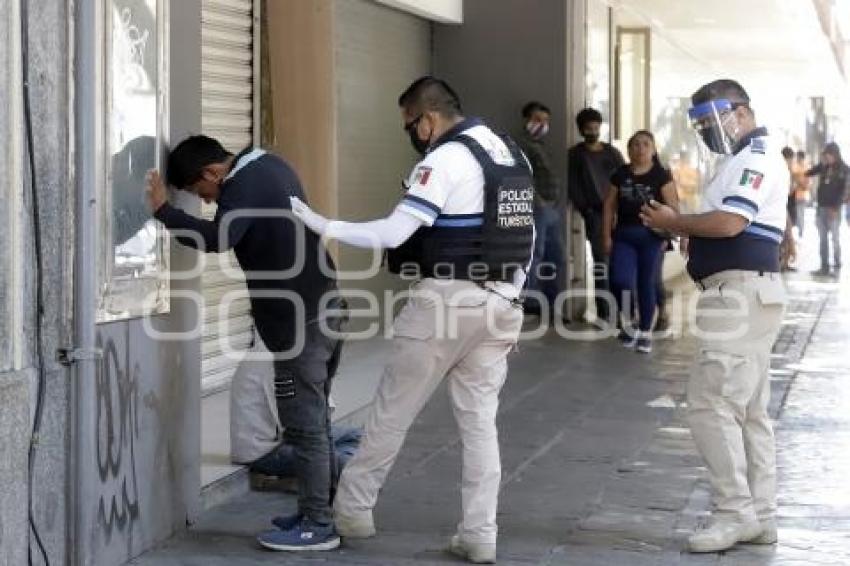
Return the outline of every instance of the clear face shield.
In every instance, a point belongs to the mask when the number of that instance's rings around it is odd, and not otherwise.
[[[740,127],[734,110],[735,105],[727,99],[716,99],[695,106],[688,110],[688,114],[692,128],[698,134],[699,140],[697,144],[698,152],[698,167],[703,179],[709,180],[713,178],[717,171],[718,166],[725,160],[725,156],[731,155],[739,137]]]

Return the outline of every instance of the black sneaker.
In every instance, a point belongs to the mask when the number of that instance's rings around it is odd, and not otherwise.
[[[637,342],[637,332],[634,330],[630,330],[622,329],[617,337],[619,341],[624,347],[628,348],[632,348],[636,346]]]

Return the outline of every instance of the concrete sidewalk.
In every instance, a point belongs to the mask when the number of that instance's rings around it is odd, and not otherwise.
[[[816,282],[803,275],[788,281],[793,299],[773,358],[773,416],[788,402],[779,430],[782,499],[780,541],[777,547],[736,549],[723,555],[691,556],[681,552],[684,537],[706,516],[709,498],[703,470],[683,418],[684,383],[696,347],[691,338],[655,342],[655,353],[645,357],[624,349],[613,340],[590,342],[567,341],[551,333],[537,341],[525,343],[513,357],[499,420],[503,463],[503,486],[500,504],[499,562],[505,564],[627,565],[821,563],[809,556],[850,564],[850,539],[845,534],[850,526],[850,507],[843,484],[850,475],[850,460],[842,455],[848,440],[850,383],[841,385],[841,364],[829,357],[841,351],[832,341],[846,340],[850,325],[834,325],[833,309],[848,308],[835,301],[837,282]],[[374,512],[380,535],[372,540],[345,542],[341,551],[300,555],[262,551],[253,537],[268,526],[269,517],[294,510],[293,496],[255,492],[211,510],[186,533],[133,562],[141,566],[293,564],[316,562],[331,564],[455,564],[460,562],[442,552],[460,514],[460,446],[447,396],[440,390],[417,419]],[[816,347],[804,351],[826,303],[831,309],[817,330]],[[829,404],[822,415],[810,400]],[[813,481],[827,466],[826,483]],[[823,436],[818,423],[835,428]],[[823,519],[836,520],[835,527],[826,527]]]

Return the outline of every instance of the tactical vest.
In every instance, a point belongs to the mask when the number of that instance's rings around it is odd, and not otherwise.
[[[410,276],[481,281],[512,281],[515,269],[526,269],[532,254],[534,221],[533,212],[534,189],[531,172],[518,146],[508,136],[499,135],[510,151],[515,164],[511,166],[497,164],[476,140],[461,131],[447,135],[438,145],[454,141],[467,147],[481,167],[484,175],[484,215],[465,215],[444,223],[438,218],[433,226],[420,228],[403,244],[396,249],[387,251],[387,266],[390,272]]]

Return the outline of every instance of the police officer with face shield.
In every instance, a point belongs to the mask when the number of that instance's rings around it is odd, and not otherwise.
[[[776,542],[776,474],[774,436],[767,410],[770,395],[769,374],[770,356],[783,316],[786,293],[780,274],[780,246],[785,231],[788,172],[777,143],[764,128],[757,126],[747,93],[737,82],[723,78],[705,85],[693,94],[689,116],[705,147],[712,154],[712,176],[702,191],[702,213],[684,215],[654,201],[642,209],[642,220],[648,227],[666,229],[690,237],[688,271],[702,292],[697,304],[696,329],[700,342],[699,353],[687,387],[688,415],[694,441],[707,466],[713,490],[713,511],[710,523],[688,539],[691,552],[717,552],[741,542],[768,544]]]
[[[518,299],[531,258],[534,226],[532,172],[523,154],[509,137],[497,135],[479,119],[463,117],[458,96],[444,81],[425,76],[410,85],[398,99],[404,126],[415,149],[424,155],[409,176],[404,197],[387,218],[363,223],[328,221],[294,198],[293,211],[315,232],[357,247],[386,249],[389,270],[414,279],[408,299],[392,324],[394,347],[366,421],[365,434],[360,447],[341,475],[334,506],[337,531],[344,537],[360,538],[375,535],[372,513],[380,489],[402,445],[408,428],[440,383],[446,378],[463,448],[462,487],[462,519],[449,547],[452,552],[476,564],[496,561],[496,511],[501,475],[496,419],[499,393],[506,377],[506,357],[518,338],[523,317]]]

